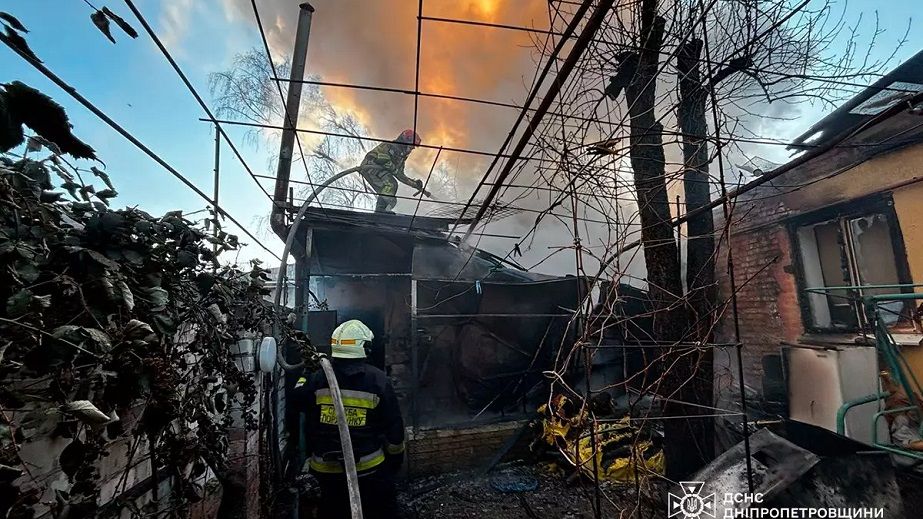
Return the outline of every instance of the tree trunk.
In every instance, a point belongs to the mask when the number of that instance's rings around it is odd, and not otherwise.
[[[640,50],[637,59],[624,59],[623,64],[637,62],[637,67],[626,93],[631,123],[630,140],[630,155],[638,201],[642,237],[650,296],[656,313],[653,332],[657,341],[667,344],[684,340],[686,328],[686,316],[682,298],[681,269],[671,219],[665,174],[665,160],[662,136],[663,128],[655,117],[655,97],[659,57],[662,44],[665,20],[657,14],[657,0],[643,0],[641,4]],[[687,475],[700,466],[701,457],[697,453],[697,439],[691,435],[686,419],[666,419],[664,423],[668,478],[676,479]],[[665,346],[661,352],[665,359],[653,367],[665,375],[663,383],[654,391],[670,400],[682,400],[679,391],[693,374],[696,367],[693,359],[687,355],[678,355]],[[664,411],[668,416],[684,414],[684,406],[665,400]]]
[[[679,49],[677,60],[677,68],[680,97],[678,108],[678,118],[683,140],[684,170],[684,187],[687,213],[705,206],[711,201],[708,171],[709,159],[706,137],[708,129],[706,114],[707,90],[703,87],[699,64],[703,41],[693,38]],[[712,212],[706,211],[687,221],[687,249],[686,280],[691,318],[690,332],[695,340],[704,343],[711,343],[713,338],[712,328],[715,321],[717,290],[715,282],[715,251],[714,222]],[[682,400],[711,406],[713,402],[713,348],[707,347],[696,352],[694,356],[697,367],[694,378],[680,390]],[[702,418],[689,421],[690,435],[700,440],[695,451],[700,457],[696,463],[701,466],[714,458],[714,422],[710,419]],[[712,414],[707,408],[686,406],[683,415]]]

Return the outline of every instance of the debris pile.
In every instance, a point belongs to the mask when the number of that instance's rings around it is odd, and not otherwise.
[[[401,492],[401,501],[406,517],[420,519],[438,518],[447,519],[478,517],[527,518],[557,518],[576,519],[593,517],[594,490],[592,485],[571,481],[554,464],[508,465],[499,467],[496,472],[478,477],[464,477],[457,473],[416,480]],[[602,483],[605,492],[601,504],[601,517],[636,517],[634,510],[640,509],[640,517],[658,519],[666,517],[663,493],[659,486],[649,486],[637,497],[634,485]]]
[[[586,406],[578,406],[565,396],[559,394],[552,398],[549,404],[542,405],[539,410],[542,428],[540,440],[555,448],[568,463],[590,478],[594,478],[594,469],[599,480],[626,483],[634,483],[653,474],[663,474],[665,462],[659,435],[652,428],[636,426],[628,416],[608,421],[592,420]],[[592,455],[596,451],[595,462]]]

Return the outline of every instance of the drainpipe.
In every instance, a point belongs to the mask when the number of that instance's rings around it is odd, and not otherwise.
[[[309,3],[301,3],[292,61],[285,112],[286,116],[283,125],[277,173],[273,199],[274,203],[270,219],[270,226],[276,234],[285,240],[287,233],[285,218],[285,208],[289,186],[292,159],[296,135],[296,125],[298,120],[307,55],[310,31],[314,9]]]

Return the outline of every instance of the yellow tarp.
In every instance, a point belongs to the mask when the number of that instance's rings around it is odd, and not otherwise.
[[[635,472],[641,478],[654,474],[663,474],[665,462],[662,450],[653,446],[652,442],[640,437],[640,429],[631,424],[629,418],[625,417],[616,422],[596,423],[595,437],[596,445],[596,464],[599,480],[631,483],[635,482]],[[593,437],[590,430],[593,426],[593,421],[588,419],[585,411],[581,411],[577,416],[569,417],[564,410],[569,402],[566,397],[559,395],[552,400],[550,411],[548,405],[541,406],[538,411],[544,416],[542,438],[548,444],[557,447],[563,456],[574,466],[579,466],[580,470],[589,477],[593,477]],[[626,455],[613,457],[606,454],[617,450],[626,450]]]

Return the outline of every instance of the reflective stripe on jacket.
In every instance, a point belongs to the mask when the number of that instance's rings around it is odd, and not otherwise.
[[[386,174],[396,175],[403,172],[404,164],[410,152],[405,145],[391,142],[386,142],[378,145],[367,153],[362,163],[363,166],[377,166],[381,167],[377,176],[382,176]]]
[[[361,472],[373,469],[390,457],[402,456],[404,448],[404,426],[396,396],[387,375],[381,370],[369,364],[363,359],[334,359],[334,368],[340,388],[357,464],[357,470]],[[309,376],[304,384],[294,389],[292,405],[298,406],[306,415],[305,426],[306,443],[309,453],[307,467],[318,473],[343,473],[342,451],[332,395],[324,375],[319,372]]]

